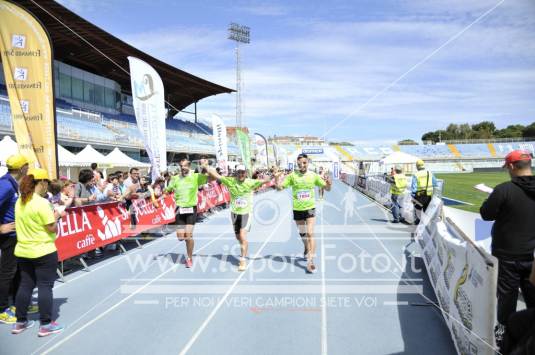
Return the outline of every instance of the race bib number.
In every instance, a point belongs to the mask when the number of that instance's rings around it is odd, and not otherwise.
[[[245,198],[237,198],[235,201],[235,206],[239,208],[246,208],[248,205],[248,200]]]
[[[301,201],[305,200],[309,200],[311,197],[311,192],[308,190],[297,191],[297,199]]]
[[[192,207],[179,207],[179,214],[190,214],[194,213],[194,208]]]

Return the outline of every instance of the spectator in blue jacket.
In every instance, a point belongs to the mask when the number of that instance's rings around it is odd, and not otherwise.
[[[19,182],[26,174],[28,170],[28,160],[22,155],[13,155],[8,158],[6,162],[8,172],[0,178],[0,313],[0,323],[12,324],[16,322],[15,311],[14,307],[9,307],[9,299],[10,289],[13,293],[13,297],[16,292],[13,282],[17,268],[17,262],[14,251],[17,242],[15,228],[15,204],[18,198],[19,190]]]

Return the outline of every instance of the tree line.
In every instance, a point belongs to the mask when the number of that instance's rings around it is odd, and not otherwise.
[[[482,121],[482,122],[471,125],[467,123],[461,124],[449,124],[445,130],[439,130],[428,132],[422,135],[422,141],[431,141],[435,143],[440,141],[447,140],[483,139],[504,138],[530,138],[535,137],[535,122],[532,123],[526,126],[520,124],[510,125],[502,129],[497,129],[494,123],[490,121]]]

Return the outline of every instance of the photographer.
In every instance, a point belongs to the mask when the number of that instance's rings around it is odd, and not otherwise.
[[[498,259],[497,306],[497,325],[495,331],[496,343],[500,346],[510,316],[516,311],[519,291],[521,289],[527,308],[535,308],[535,287],[529,281],[529,276],[532,269],[533,259],[533,252],[535,248],[535,178],[532,173],[532,157],[529,151],[515,150],[507,155],[503,167],[508,170],[511,180],[497,185],[481,207],[480,212],[483,220],[495,222],[492,228],[492,255]]]

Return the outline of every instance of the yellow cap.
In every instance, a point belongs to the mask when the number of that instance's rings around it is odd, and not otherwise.
[[[37,180],[49,180],[49,178],[47,170],[40,168],[33,168],[29,170],[27,174],[29,175],[33,175],[34,179]]]
[[[7,159],[6,164],[9,170],[10,169],[15,170],[20,169],[25,165],[29,163],[26,157],[20,154],[16,154],[11,156]]]
[[[416,166],[419,167],[424,167],[425,164],[423,160],[419,159],[418,161],[417,159]]]

